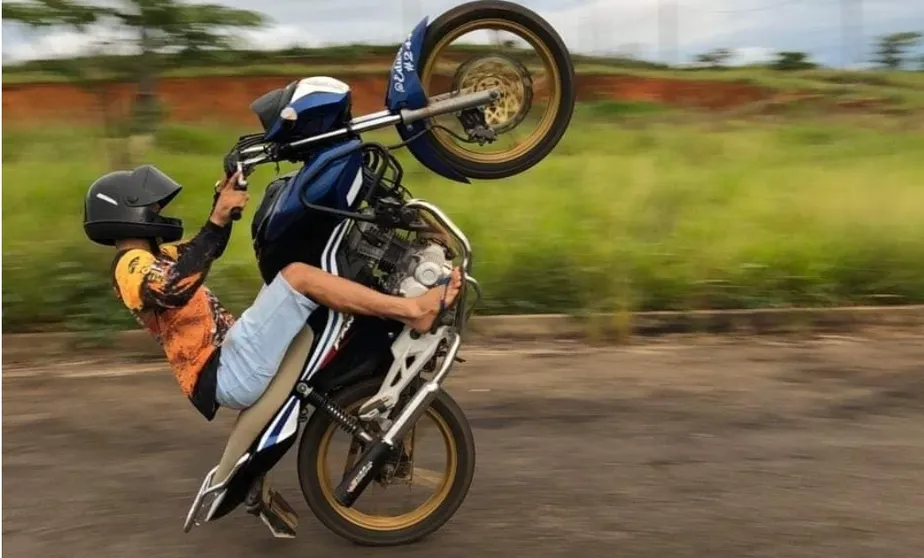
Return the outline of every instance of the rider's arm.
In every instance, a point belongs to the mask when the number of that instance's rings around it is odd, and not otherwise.
[[[174,259],[162,254],[156,255],[144,250],[132,250],[121,256],[115,267],[115,279],[125,304],[136,311],[145,308],[176,308],[186,304],[206,278],[212,262],[223,253],[230,235],[230,226],[221,227],[209,220],[195,237],[174,247]]]

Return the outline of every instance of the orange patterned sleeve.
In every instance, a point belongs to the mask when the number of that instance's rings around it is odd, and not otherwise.
[[[163,254],[156,255],[140,249],[131,250],[122,255],[115,267],[115,279],[124,302],[132,310],[159,308],[177,308],[186,304],[203,283],[212,263],[224,251],[231,227],[220,227],[209,222],[194,238]]]
[[[130,310],[139,311],[145,307],[142,291],[148,271],[156,262],[156,257],[151,253],[145,250],[136,249],[125,252],[114,265],[114,277],[121,299]]]

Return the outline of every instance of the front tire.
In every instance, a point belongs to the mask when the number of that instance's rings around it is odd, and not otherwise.
[[[548,113],[544,114],[537,132],[522,145],[504,152],[482,154],[454,146],[447,135],[436,130],[420,138],[465,177],[476,179],[501,179],[524,172],[544,159],[557,145],[567,129],[573,113],[576,93],[573,63],[562,38],[546,21],[533,11],[514,3],[501,0],[479,0],[460,5],[439,16],[427,28],[418,69],[422,85],[430,97],[444,91],[433,91],[436,60],[443,49],[464,32],[485,28],[505,29],[528,41],[547,62],[554,88]]]
[[[415,542],[435,532],[451,518],[467,496],[474,475],[475,459],[474,437],[463,412],[456,402],[444,391],[440,391],[426,411],[445,427],[454,448],[447,488],[441,493],[438,501],[428,501],[416,515],[394,521],[370,519],[363,514],[339,505],[333,497],[334,487],[329,485],[322,460],[326,458],[332,432],[339,428],[322,412],[313,413],[302,433],[298,455],[298,473],[300,485],[307,504],[314,514],[325,526],[338,535],[358,544],[372,546],[394,546]],[[364,401],[375,395],[381,386],[381,377],[348,387],[333,395],[332,399],[343,409],[355,409]]]

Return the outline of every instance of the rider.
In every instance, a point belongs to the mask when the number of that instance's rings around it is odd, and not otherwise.
[[[249,194],[234,187],[238,174],[217,183],[211,214],[199,233],[187,242],[174,245],[163,244],[178,241],[184,233],[181,220],[160,215],[160,211],[180,192],[181,186],[153,166],[143,166],[131,171],[116,171],[102,176],[91,185],[85,200],[84,230],[91,241],[117,249],[111,268],[116,295],[140,323],[159,342],[184,393],[207,420],[213,420],[219,406],[245,410],[259,398],[272,379],[292,338],[302,329],[312,311],[322,305],[339,312],[377,316],[400,321],[418,331],[429,331],[443,307],[453,302],[461,289],[461,274],[456,268],[447,283],[415,298],[389,296],[303,263],[291,263],[261,290],[253,304],[236,321],[203,283],[213,262],[222,255],[231,234],[232,209],[245,207]]]

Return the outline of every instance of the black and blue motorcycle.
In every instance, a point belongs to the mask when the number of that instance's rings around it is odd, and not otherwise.
[[[412,197],[403,182],[403,169],[392,153],[404,147],[429,170],[456,182],[510,177],[533,167],[553,150],[569,125],[576,95],[571,57],[557,32],[537,14],[512,2],[485,0],[461,4],[432,21],[422,20],[401,44],[393,63],[383,111],[353,118],[349,85],[329,77],[304,78],[260,97],[251,105],[264,131],[241,137],[228,160],[247,176],[257,165],[287,161],[299,164],[299,169],[270,182],[250,227],[260,273],[267,283],[288,263],[302,261],[392,295],[415,296],[437,284],[456,265],[464,271],[466,288],[431,333],[418,334],[396,322],[317,309],[291,344],[270,387],[252,407],[240,413],[218,465],[208,472],[187,515],[185,528],[221,518],[241,505],[264,521],[276,537],[294,537],[298,517],[265,477],[300,436],[297,465],[300,485],[308,506],[325,526],[349,540],[366,545],[403,545],[431,534],[451,518],[466,497],[475,472],[475,441],[463,411],[441,386],[457,360],[464,329],[482,293],[472,274],[472,247],[461,229],[434,204]],[[362,140],[363,132],[394,126],[401,141],[392,147]]]

